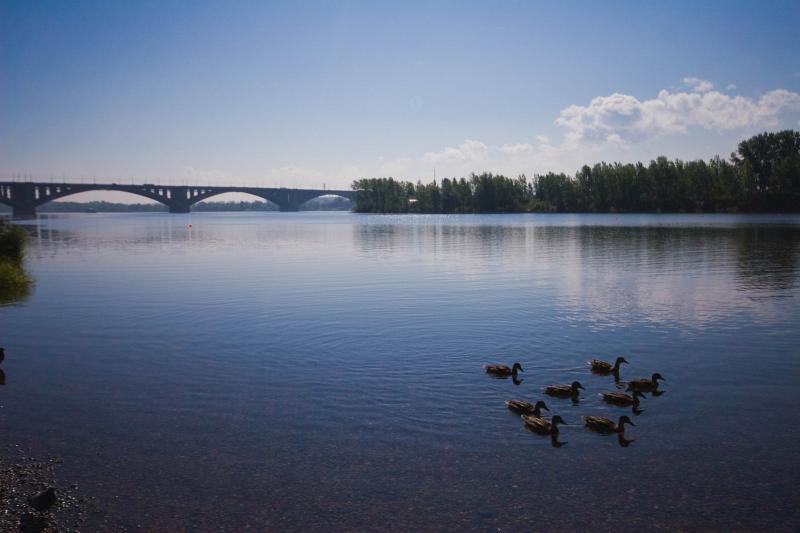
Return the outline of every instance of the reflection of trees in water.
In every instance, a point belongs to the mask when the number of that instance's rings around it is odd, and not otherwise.
[[[649,274],[677,273],[683,271],[699,273],[707,269],[713,272],[726,272],[733,265],[745,289],[791,288],[797,276],[800,241],[800,228],[788,226],[747,225],[730,227],[606,226],[579,226],[428,223],[407,224],[401,223],[355,224],[354,239],[362,252],[404,253],[409,250],[458,255],[469,253],[472,259],[524,256],[562,263],[576,260],[585,265],[594,265],[601,269],[609,269],[617,264],[622,268],[631,267]]]
[[[512,217],[508,223],[454,223],[448,216],[425,223],[398,221],[376,224],[357,224],[353,227],[355,247],[367,256],[381,255],[419,262],[446,260],[450,274],[461,278],[479,276],[481,282],[513,283],[531,286],[531,298],[547,293],[548,288],[555,290],[561,307],[598,323],[638,320],[677,321],[696,324],[719,319],[732,311],[746,308],[739,290],[777,298],[797,284],[800,228],[774,225],[644,226],[554,225],[528,223]],[[769,309],[759,308],[751,311],[769,314]]]
[[[737,274],[743,290],[760,290],[791,289],[797,281],[798,259],[800,246],[800,229],[783,226],[751,226],[736,228],[733,237],[738,255]]]
[[[525,248],[527,237],[531,234],[533,227],[519,226],[476,224],[428,223],[410,224],[400,223],[377,224],[371,223],[353,225],[354,241],[361,252],[367,254],[378,252],[403,254],[413,250],[427,253],[463,256],[467,253],[475,258],[485,257],[490,258],[507,256]]]
[[[800,228],[784,226],[745,225],[734,227],[612,227],[544,228],[540,239],[559,240],[565,237],[560,232],[573,229],[572,235],[577,241],[581,260],[585,263],[611,265],[617,263],[636,266],[655,275],[684,271],[693,275],[701,275],[706,272],[721,273],[734,270],[743,290],[789,289],[795,285],[798,273],[798,250],[800,246]]]

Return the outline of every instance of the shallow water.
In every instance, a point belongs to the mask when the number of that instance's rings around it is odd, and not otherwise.
[[[631,529],[796,530],[800,525],[800,453],[800,217],[599,215],[371,216],[342,213],[206,214],[50,215],[28,225],[33,237],[27,265],[37,284],[29,300],[0,309],[0,345],[6,346],[6,384],[0,388],[0,441],[16,443],[35,454],[63,456],[62,477],[99,501],[91,527],[157,530],[498,530]],[[543,385],[577,380],[587,388],[579,403],[547,398],[549,408],[572,424],[561,431],[562,448],[528,432],[502,402],[509,398],[539,399]],[[592,357],[611,359],[621,353],[629,359],[622,378],[664,374],[663,395],[644,399],[641,416],[599,402],[598,392],[615,389],[612,378],[591,375],[585,362]],[[634,443],[621,448],[616,438],[592,434],[579,425],[581,414],[628,415],[637,424],[625,433]],[[480,367],[487,362],[523,363],[522,384],[489,378]]]

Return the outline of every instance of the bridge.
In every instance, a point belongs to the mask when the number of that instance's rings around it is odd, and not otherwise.
[[[352,200],[355,192],[351,190],[297,189],[286,188],[190,186],[165,186],[153,184],[132,185],[112,183],[101,184],[33,182],[0,182],[0,203],[13,207],[13,218],[36,218],[36,208],[45,203],[74,194],[92,191],[116,191],[134,194],[159,202],[167,206],[170,213],[189,213],[193,204],[223,193],[246,193],[277,204],[281,211],[298,211],[303,203],[320,196],[333,195],[344,197]]]

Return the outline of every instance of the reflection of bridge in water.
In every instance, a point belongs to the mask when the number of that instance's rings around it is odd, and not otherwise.
[[[37,207],[48,202],[74,194],[92,191],[117,191],[139,195],[166,205],[171,213],[189,213],[193,204],[223,193],[246,193],[277,204],[281,211],[297,211],[303,203],[320,196],[333,195],[351,199],[355,191],[345,190],[296,189],[287,188],[190,186],[165,186],[153,184],[131,185],[113,183],[100,184],[30,182],[0,182],[0,202],[12,207],[14,218],[26,218],[35,217]]]

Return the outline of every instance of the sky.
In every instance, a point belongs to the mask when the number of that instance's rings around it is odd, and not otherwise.
[[[562,171],[572,174],[582,165],[605,161],[648,161],[660,155],[683,159],[728,157],[741,139],[759,132],[800,127],[800,2],[533,2],[420,2],[114,1],[88,2],[0,1],[0,179],[16,178],[300,187],[348,188],[355,178],[384,176],[423,181],[484,171],[514,175]]]

